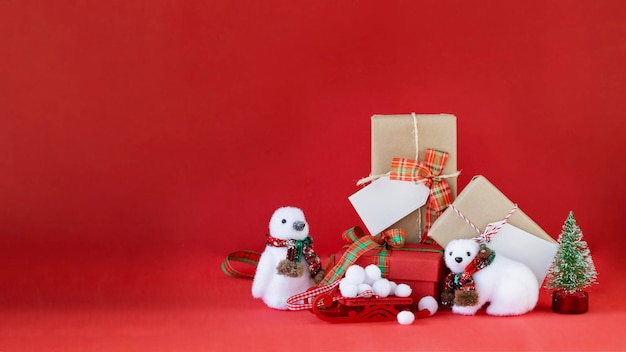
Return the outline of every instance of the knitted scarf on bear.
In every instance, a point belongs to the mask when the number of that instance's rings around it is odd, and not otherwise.
[[[303,257],[309,268],[311,277],[315,277],[320,270],[322,266],[320,258],[314,250],[312,244],[312,237],[307,237],[303,240],[298,240],[292,239],[284,240],[275,238],[267,234],[266,237],[266,245],[274,247],[287,247],[287,254],[286,259],[295,263],[299,263]]]
[[[447,275],[445,282],[445,289],[471,291],[475,291],[476,289],[475,283],[472,275],[491,264],[495,258],[496,253],[484,244],[480,244],[479,252],[469,265],[465,269],[465,271],[458,273],[451,273]]]

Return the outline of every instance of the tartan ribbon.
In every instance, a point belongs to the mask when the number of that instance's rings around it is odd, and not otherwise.
[[[393,158],[390,173],[390,179],[412,182],[423,182],[425,186],[430,189],[430,194],[427,201],[426,208],[426,222],[423,234],[422,233],[421,243],[425,243],[428,235],[428,231],[436,219],[453,201],[452,193],[449,185],[446,179],[441,175],[449,154],[445,152],[431,149],[427,149],[425,153],[425,157],[423,162],[405,158]]]
[[[480,244],[480,251],[485,253],[484,254],[476,256],[463,272],[455,273],[452,272],[447,275],[445,279],[444,288],[448,290],[452,290],[475,291],[476,289],[475,282],[473,276],[475,273],[493,263],[496,253],[484,244]]]
[[[327,285],[336,281],[342,277],[349,266],[355,263],[358,258],[365,253],[373,249],[380,248],[381,252],[378,256],[377,263],[381,270],[384,278],[388,272],[389,264],[388,256],[389,258],[388,247],[399,248],[404,245],[406,236],[404,230],[397,228],[386,230],[375,236],[366,235],[360,227],[352,227],[342,233],[342,238],[349,243],[351,243],[337,263],[328,271],[323,279],[320,283],[320,286]]]
[[[303,258],[309,267],[311,277],[315,277],[322,267],[321,260],[313,248],[312,237],[307,237],[303,240],[290,239],[286,240],[275,238],[267,234],[266,237],[266,245],[274,247],[287,247],[287,252],[286,259],[298,264]]]
[[[221,266],[222,270],[226,275],[237,278],[254,278],[254,271],[251,273],[242,271],[238,269],[233,266],[233,262],[238,262],[252,265],[255,269],[259,261],[261,253],[253,251],[247,250],[240,250],[229,253],[223,262]]]

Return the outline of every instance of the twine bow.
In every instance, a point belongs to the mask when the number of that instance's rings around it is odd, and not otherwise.
[[[349,266],[355,263],[358,258],[366,252],[377,248],[381,248],[381,252],[378,256],[378,261],[377,265],[381,268],[382,275],[385,277],[389,267],[388,258],[388,247],[399,248],[404,245],[406,236],[404,230],[397,228],[386,230],[375,236],[366,235],[360,227],[354,227],[347,230],[342,234],[342,238],[350,244],[342,256],[331,270],[329,270],[324,278],[319,285],[327,285],[341,278]]]
[[[452,204],[453,198],[451,190],[446,178],[457,176],[459,173],[448,175],[442,175],[443,169],[448,158],[447,152],[430,149],[426,149],[424,162],[403,158],[393,158],[390,173],[390,179],[420,183],[420,182],[430,189],[430,194],[427,201],[426,208],[426,222],[420,243],[426,242],[428,231],[432,224],[448,205]]]
[[[485,230],[481,232],[479,228],[474,224],[457,208],[452,204],[448,206],[477,232],[479,236],[472,238],[476,241],[480,243],[489,243],[494,235],[498,233],[503,226],[507,224],[510,217],[519,207],[515,203],[513,207],[501,222],[493,223],[488,224]]]

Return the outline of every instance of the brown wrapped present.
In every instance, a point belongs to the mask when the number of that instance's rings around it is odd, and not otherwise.
[[[449,154],[441,175],[451,175],[457,172],[457,157],[456,116],[449,114],[402,114],[400,115],[374,115],[371,119],[371,149],[371,175],[384,175],[390,171],[393,158],[404,158],[418,160],[424,160],[427,149],[442,151]],[[419,243],[425,224],[426,211],[423,206],[387,228],[403,228],[407,235],[406,243]],[[457,196],[457,177],[449,177],[445,179],[449,185],[453,198]]]
[[[451,206],[446,209],[434,223],[429,232],[430,237],[445,248],[449,242],[455,239],[479,238],[479,231],[484,231],[488,225],[493,224],[499,227],[487,245],[498,252],[510,258],[524,263],[532,269],[541,284],[557,249],[556,241],[483,176],[475,176],[459,195]],[[511,213],[505,224],[501,222]]]

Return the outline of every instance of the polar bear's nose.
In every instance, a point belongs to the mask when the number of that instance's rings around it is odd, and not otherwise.
[[[293,223],[293,228],[297,231],[302,231],[304,228],[306,224],[304,221],[297,221]]]
[[[463,258],[461,257],[455,257],[455,261],[458,263],[461,263],[463,260]]]

